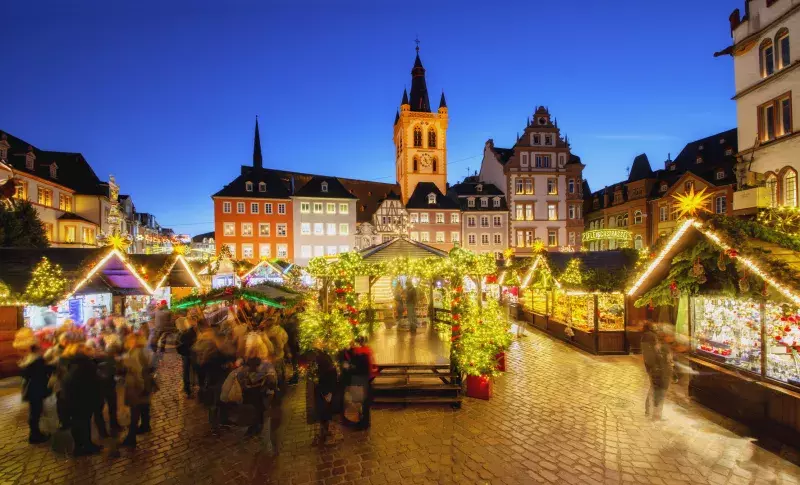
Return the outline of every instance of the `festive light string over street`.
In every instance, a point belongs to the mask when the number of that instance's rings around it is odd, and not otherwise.
[[[628,291],[628,296],[633,296],[638,290],[644,282],[648,279],[650,275],[655,269],[664,259],[674,246],[681,238],[686,231],[692,226],[694,219],[687,219],[678,229],[673,235],[658,255],[647,268]]]
[[[65,299],[69,299],[91,280],[91,279],[113,256],[117,256],[130,272],[136,277],[139,282],[150,295],[151,295],[155,292],[146,281],[141,277],[136,269],[131,265],[126,257],[118,249],[114,248],[95,265],[90,271],[74,288],[66,297]]]

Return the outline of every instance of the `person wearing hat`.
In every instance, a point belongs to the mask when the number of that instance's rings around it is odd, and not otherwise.
[[[174,328],[173,315],[169,308],[166,300],[161,300],[155,313],[154,318],[153,337],[151,340],[151,349],[155,352],[157,351],[163,354],[166,348],[166,338],[169,334],[174,333]]]
[[[41,432],[39,423],[43,410],[43,402],[50,395],[51,391],[48,386],[48,382],[54,369],[51,365],[47,364],[39,349],[38,343],[32,330],[26,327],[19,330],[16,334],[13,343],[13,348],[25,353],[22,359],[18,364],[23,381],[22,400],[29,402],[29,416],[28,420],[29,430],[28,443],[35,444],[46,442],[50,436]]]

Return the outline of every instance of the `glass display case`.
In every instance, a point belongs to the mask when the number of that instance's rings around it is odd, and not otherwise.
[[[797,308],[789,305],[778,305],[768,301],[764,306],[766,345],[766,376],[770,378],[800,387],[800,364],[798,356],[800,349],[800,315]]]
[[[547,315],[547,300],[548,294],[545,290],[531,289],[527,289],[522,300],[523,308],[527,311],[536,313],[540,315]]]
[[[585,332],[589,332],[594,330],[594,295],[588,294],[570,294],[558,290],[554,292],[553,302],[551,313],[553,319]]]
[[[598,327],[599,331],[623,331],[625,327],[625,309],[624,294],[608,293],[610,294],[597,294],[598,316]]]
[[[692,307],[693,336],[692,345],[695,352],[699,355],[737,368],[756,373],[761,373],[762,344],[761,339],[762,313],[762,303],[752,300],[723,297],[711,297],[702,296],[693,298]]]

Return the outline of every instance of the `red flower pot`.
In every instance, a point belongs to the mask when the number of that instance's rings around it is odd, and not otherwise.
[[[466,381],[467,386],[466,393],[467,397],[469,397],[487,400],[492,396],[492,381],[490,376],[478,376],[468,375]]]
[[[496,370],[503,372],[507,371],[506,370],[506,363],[505,352],[503,351],[494,356],[497,363],[496,368]]]

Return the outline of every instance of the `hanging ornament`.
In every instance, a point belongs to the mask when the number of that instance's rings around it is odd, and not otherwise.
[[[679,290],[676,282],[672,281],[669,287],[672,298],[676,299],[680,297],[680,290]]]
[[[720,252],[720,255],[717,261],[717,266],[720,271],[725,271],[727,266],[724,252]]]
[[[746,293],[750,291],[750,282],[747,273],[745,272],[739,280],[738,282],[740,291],[743,293]]]
[[[654,310],[654,306],[651,298],[648,303],[648,309],[650,310]]]
[[[738,251],[732,248],[730,248],[725,251],[725,254],[732,259],[737,257],[738,255]]]
[[[707,281],[707,277],[704,272],[697,278],[698,284],[705,284]]]
[[[692,268],[692,275],[698,278],[703,275],[705,274],[705,270],[702,264],[701,263],[700,258],[697,258],[694,262]]]

